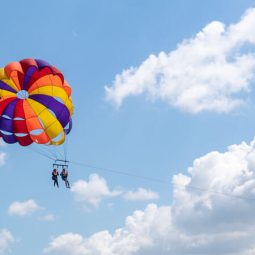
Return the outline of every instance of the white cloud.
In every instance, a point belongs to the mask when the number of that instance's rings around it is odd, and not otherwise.
[[[2,138],[0,136],[0,147],[5,147],[6,145],[6,144]]]
[[[142,188],[138,188],[137,190],[133,191],[129,191],[124,194],[124,198],[128,200],[136,201],[140,201],[151,200],[158,199],[159,197],[158,193],[157,193],[153,191]]]
[[[31,199],[26,201],[21,202],[17,201],[14,202],[9,206],[8,211],[10,215],[23,216],[31,215],[32,214],[40,209],[41,209],[34,200]]]
[[[57,237],[53,240],[45,250],[45,252],[54,252],[63,254],[82,255],[88,254],[93,255],[105,254],[110,255],[114,254],[128,255],[139,250],[140,246],[149,246],[153,245],[153,237],[165,239],[168,229],[165,224],[165,220],[168,220],[170,213],[169,207],[158,208],[154,205],[149,205],[144,212],[140,211],[136,211],[132,216],[127,217],[125,228],[121,229],[117,229],[113,235],[106,231],[99,232],[93,235],[89,238],[85,238],[78,234],[70,233],[64,234]],[[154,233],[149,232],[150,226],[154,226]]]
[[[42,216],[39,217],[39,220],[49,222],[53,222],[55,220],[55,216],[53,214],[47,213],[49,214],[46,214]]]
[[[41,221],[50,222],[54,221],[55,220],[55,216],[53,214],[49,213],[48,213],[46,209],[38,205],[33,199],[28,199],[30,200],[19,202],[21,201],[16,201],[11,204],[8,209],[8,213],[11,215],[13,215],[21,217],[32,215],[32,214],[37,213],[37,219]],[[39,216],[38,214],[39,211]]]
[[[255,140],[248,144],[244,142],[238,145],[229,146],[228,150],[223,153],[216,151],[211,152],[204,156],[194,160],[193,164],[188,170],[188,175],[178,174],[173,177],[173,202],[171,206],[158,206],[154,204],[149,204],[144,211],[139,210],[127,217],[124,226],[111,233],[107,231],[101,231],[87,237],[74,233],[68,233],[55,237],[44,251],[51,254],[81,255],[153,255],[157,254],[166,255],[198,254],[211,255],[219,254],[238,255],[253,255],[255,250],[255,219],[254,215],[255,207]]]
[[[220,22],[214,21],[205,26],[194,38],[186,39],[173,51],[169,53],[161,52],[158,56],[151,54],[139,67],[132,67],[117,75],[112,85],[105,87],[106,98],[120,106],[126,97],[145,94],[148,98],[153,100],[158,99],[162,100],[172,106],[191,113],[197,113],[203,111],[228,112],[246,103],[248,93],[254,80],[255,64],[255,31],[254,27],[255,21],[255,8],[248,10],[238,23],[227,26]]]
[[[83,203],[84,205],[88,205],[97,207],[103,198],[115,197],[121,194],[121,191],[117,190],[113,190],[113,191],[110,190],[106,181],[103,177],[101,177],[96,174],[93,174],[89,176],[89,180],[87,181],[83,180],[79,180],[73,184],[72,189],[71,187],[71,192],[73,192],[76,200],[79,202]]]
[[[6,153],[2,152],[0,152],[0,167],[4,165],[5,165],[6,161]]]
[[[14,242],[14,238],[9,230],[5,229],[0,229],[0,254],[5,254],[10,251],[10,245]]]
[[[4,152],[0,152],[0,167],[4,165],[5,165],[6,161],[6,156],[8,155]],[[0,136],[0,147],[5,147],[6,145],[6,144]]]

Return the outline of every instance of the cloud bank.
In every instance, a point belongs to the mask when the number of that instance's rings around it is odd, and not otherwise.
[[[53,238],[44,252],[52,254],[81,255],[120,255],[151,255],[155,254],[166,255],[198,254],[211,255],[219,254],[238,255],[252,255],[255,251],[255,219],[254,215],[255,207],[255,140],[248,144],[244,142],[238,145],[229,146],[225,153],[214,151],[194,160],[193,165],[187,169],[188,175],[178,174],[173,177],[173,199],[171,205],[161,206],[150,204],[143,210],[138,210],[126,218],[125,223],[122,228],[117,229],[112,233],[106,230],[98,232],[88,237],[83,236],[77,233],[66,233]]]
[[[238,23],[227,26],[219,21],[213,21],[207,25],[193,37],[185,40],[177,46],[177,48],[169,53],[164,52],[160,52],[157,56],[152,54],[138,67],[131,67],[125,70],[121,74],[117,74],[112,84],[105,87],[106,99],[113,102],[119,107],[125,98],[132,96],[143,95],[152,100],[161,100],[178,109],[191,113],[198,113],[204,111],[221,112],[228,112],[245,104],[254,81],[255,61],[255,8],[248,10],[243,16]]]

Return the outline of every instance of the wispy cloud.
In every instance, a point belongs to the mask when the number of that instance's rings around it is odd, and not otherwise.
[[[6,153],[4,152],[0,152],[0,167],[4,165],[5,165],[6,161]]]
[[[12,243],[14,243],[15,240],[12,234],[9,230],[5,229],[0,229],[0,254],[8,254],[6,253],[10,252],[10,247]]]
[[[30,215],[37,211],[41,209],[41,208],[34,200],[30,199],[30,200],[19,202],[21,201],[16,201],[11,204],[8,209],[8,213],[11,215],[21,216],[25,216]]]
[[[51,222],[55,221],[55,216],[53,214],[49,213],[45,214],[41,216],[38,218],[40,221]]]
[[[137,190],[129,191],[124,194],[124,198],[127,200],[135,201],[139,201],[154,200],[159,198],[159,194],[151,190],[146,189],[142,188],[138,188]]]
[[[51,222],[55,220],[55,216],[51,213],[47,212],[47,209],[39,205],[38,204],[35,200],[31,199],[24,201],[15,201],[9,205],[8,210],[9,215],[14,216],[23,217],[30,216],[36,214],[39,221]]]
[[[107,231],[100,231],[88,237],[75,233],[67,233],[55,237],[44,251],[53,254],[80,255],[101,255],[105,254],[112,255],[146,255],[150,254],[171,255],[194,254],[212,254],[251,255],[255,250],[255,222],[254,215],[255,205],[253,201],[255,197],[255,140],[248,144],[244,142],[238,145],[229,146],[226,152],[222,153],[214,151],[194,160],[193,165],[188,168],[188,175],[178,174],[173,177],[173,205],[159,206],[150,203],[144,210],[138,210],[126,218],[124,226],[111,233]]]
[[[0,147],[5,147],[6,145],[6,143],[2,140],[4,139],[0,138]]]
[[[140,95],[146,95],[149,99],[154,100],[159,99],[180,110],[192,113],[198,113],[203,111],[224,112],[228,112],[245,104],[254,79],[255,67],[255,32],[254,28],[255,20],[255,9],[249,9],[244,15],[238,23],[227,26],[219,21],[214,21],[205,26],[194,38],[189,38],[180,43],[177,48],[169,53],[162,52],[157,55],[150,55],[140,66],[127,69],[120,74],[116,75],[115,79],[112,85],[105,87],[106,96],[107,100],[111,101],[120,106],[126,97]]]

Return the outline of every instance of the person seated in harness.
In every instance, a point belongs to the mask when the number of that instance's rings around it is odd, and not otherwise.
[[[69,181],[67,179],[68,175],[68,171],[64,168],[63,169],[60,175],[61,175],[62,180],[65,182],[66,188],[70,188]]]
[[[59,189],[58,179],[58,176],[59,174],[56,168],[54,168],[52,172],[52,179],[54,182],[54,188],[56,185]]]

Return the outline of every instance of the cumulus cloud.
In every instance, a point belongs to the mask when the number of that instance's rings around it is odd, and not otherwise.
[[[198,254],[211,255],[219,254],[238,255],[252,255],[255,251],[255,219],[254,215],[255,207],[255,140],[248,144],[244,142],[238,145],[229,146],[226,152],[214,151],[194,160],[186,175],[180,174],[173,176],[173,205],[159,206],[150,203],[144,210],[137,210],[132,215],[127,217],[125,223],[122,228],[116,229],[112,234],[108,231],[101,231],[87,237],[74,233],[67,233],[55,237],[44,251],[53,254],[80,255],[120,255],[153,255],[157,254],[166,255]]]
[[[14,242],[14,238],[9,230],[5,229],[0,229],[0,254],[5,254],[10,251],[10,245]]]
[[[169,53],[161,52],[157,55],[150,55],[140,66],[127,69],[120,74],[116,75],[115,79],[111,85],[105,87],[106,96],[107,100],[111,101],[120,106],[126,97],[145,94],[151,100],[159,99],[174,107],[190,113],[198,113],[203,111],[228,112],[245,104],[252,85],[254,82],[255,60],[255,7],[247,11],[238,23],[227,26],[219,21],[214,21],[208,24],[192,38],[185,40],[177,46],[177,48]]]
[[[155,205],[149,205],[144,212],[142,211],[137,211],[131,216],[127,217],[125,227],[121,229],[117,229],[114,234],[111,234],[107,231],[102,231],[93,235],[89,238],[85,238],[79,234],[69,233],[61,235],[52,240],[48,247],[44,251],[49,253],[54,252],[63,254],[82,255],[88,254],[93,255],[98,254],[116,254],[129,255],[139,250],[140,246],[149,246],[153,245],[153,235],[156,239],[161,238],[165,239],[168,229],[164,221],[168,222],[170,214],[170,207],[163,207],[159,208]],[[150,233],[150,226],[154,226],[154,232]]]
[[[113,190],[111,191],[105,179],[96,174],[93,174],[89,176],[89,180],[87,181],[83,180],[79,180],[72,185],[71,191],[74,195],[76,200],[79,202],[83,203],[84,205],[97,207],[103,198],[115,197],[121,194],[121,190]]]
[[[128,200],[137,201],[154,200],[159,198],[158,192],[157,194],[156,192],[146,189],[142,188],[138,188],[138,189],[133,191],[129,191],[124,194],[124,198]]]
[[[229,223],[232,225],[235,220],[237,225],[243,223],[245,228],[247,227],[246,223],[254,222],[252,214],[249,210],[254,206],[248,198],[255,198],[255,182],[254,173],[255,169],[253,161],[255,162],[253,158],[255,156],[254,141],[250,145],[243,143],[239,145],[234,145],[229,147],[227,152],[223,153],[215,151],[195,160],[193,166],[188,169],[190,177],[180,174],[173,177],[175,206],[173,208],[174,218],[179,227],[183,227],[188,222],[190,230],[199,231],[204,228],[212,227],[212,223],[214,231],[219,231]],[[222,223],[223,219],[224,225],[220,225],[214,224],[218,221]],[[240,223],[240,215],[242,215],[242,220]],[[195,215],[200,216],[196,220]],[[193,215],[191,219],[188,214]],[[200,186],[200,190],[195,188]],[[210,192],[203,192],[207,190]]]
[[[40,209],[41,209],[38,205],[34,200],[30,199],[31,200],[24,201],[22,202],[16,201],[11,204],[8,209],[8,212],[10,215],[23,216],[31,215],[32,214]]]

